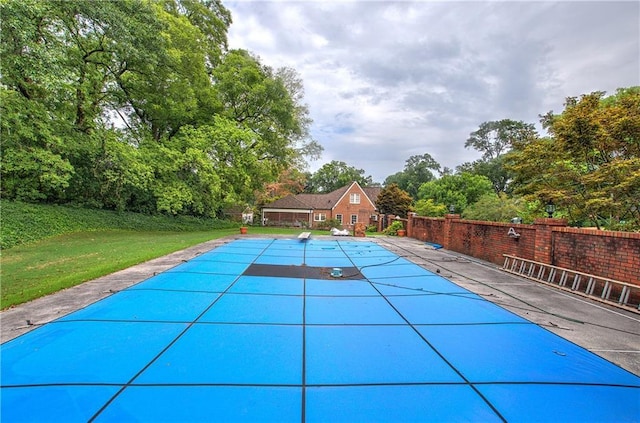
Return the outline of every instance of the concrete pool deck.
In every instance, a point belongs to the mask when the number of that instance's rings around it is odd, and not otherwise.
[[[373,242],[443,277],[524,318],[529,320],[635,374],[640,376],[640,315],[603,304],[551,288],[535,282],[501,271],[499,266],[443,249],[433,250],[420,241],[411,238],[381,237],[349,238],[350,242],[359,240]],[[227,237],[214,240],[140,264],[4,311],[0,313],[1,343],[6,342],[42,325],[59,318],[219,246],[240,238],[291,238],[291,236],[264,236],[249,235]],[[314,236],[318,239],[337,239],[329,236]]]

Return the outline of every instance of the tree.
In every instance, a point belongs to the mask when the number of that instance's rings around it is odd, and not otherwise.
[[[108,204],[102,199],[112,199],[113,171],[124,168],[129,175],[135,168],[129,159],[123,164],[113,165],[117,158],[124,158],[121,148],[130,142],[110,126],[109,115],[121,107],[120,96],[116,75],[124,73],[123,64],[134,70],[137,63],[153,62],[144,53],[163,43],[157,42],[161,27],[149,4],[131,0],[100,2],[44,2],[27,0],[23,2],[2,2],[3,29],[0,51],[3,65],[2,86],[3,98],[13,99],[4,104],[8,109],[2,116],[16,118],[3,136],[4,159],[8,160],[2,183],[6,198],[27,198],[31,200],[87,202],[102,207]],[[39,179],[28,196],[7,189],[13,179]],[[20,169],[20,161],[38,163],[38,172],[27,176]],[[123,203],[119,200],[111,205],[118,208]],[[27,132],[15,129],[33,127]],[[105,147],[117,150],[111,154]]]
[[[497,194],[493,193],[489,193],[482,196],[474,203],[468,206],[463,212],[462,217],[466,219],[477,220],[501,222],[508,222],[512,219],[518,217],[529,223],[533,221],[533,217],[529,212],[528,204],[520,197],[509,197],[503,193]]]
[[[366,186],[372,182],[372,176],[364,176],[365,171],[348,165],[344,162],[335,160],[324,165],[314,173],[310,177],[307,182],[307,186],[304,192],[313,193],[327,193],[336,190],[353,182],[357,182],[362,186]]]
[[[515,174],[520,185],[517,191],[544,204],[551,201],[566,211],[575,224],[590,220],[599,227],[608,222],[621,220],[632,221],[637,225],[640,217],[637,212],[640,201],[640,86],[620,89],[612,96],[604,97],[605,92],[596,92],[576,98],[572,97],[567,98],[564,111],[556,116],[551,111],[542,117],[542,124],[552,137],[518,144],[508,158],[510,168]]]
[[[262,159],[256,150],[246,147],[255,142],[255,134],[249,129],[228,119],[219,116],[212,125],[203,125],[198,127],[184,126],[172,139],[159,143],[148,141],[143,146],[148,152],[148,156],[157,176],[152,188],[158,205],[158,210],[173,214],[184,213],[210,216],[219,215],[224,207],[237,204],[244,204],[253,200],[254,193],[262,187],[263,181],[271,179],[272,167],[269,162]]]
[[[74,168],[64,156],[64,140],[58,132],[64,129],[64,123],[56,122],[41,103],[32,101],[15,91],[0,88],[0,136],[2,140],[2,162],[0,183],[3,198],[34,202],[41,201],[54,201],[62,196],[74,175]]]
[[[401,189],[395,184],[391,184],[382,189],[376,201],[376,206],[381,214],[391,214],[405,218],[412,209],[413,200],[409,194]]]
[[[0,182],[4,198],[17,198],[30,201],[69,202],[120,210],[213,215],[227,202],[251,200],[264,184],[275,181],[284,170],[303,168],[303,157],[317,158],[323,148],[309,136],[310,117],[303,101],[303,83],[292,68],[272,70],[246,51],[227,51],[227,31],[232,17],[219,0],[163,0],[152,2],[137,0],[44,2],[37,0],[0,2],[3,22],[0,47],[2,66],[0,85],[2,114],[3,168]]]
[[[156,36],[152,43],[138,49],[137,43],[131,52],[112,67],[119,92],[119,106],[116,112],[126,116],[127,124],[138,132],[149,133],[155,141],[173,136],[185,125],[210,124],[215,113],[220,112],[220,105],[216,97],[216,90],[211,81],[212,66],[220,62],[222,53],[226,48],[226,30],[230,22],[229,12],[216,1],[198,2],[190,0],[166,0],[149,4],[156,22],[155,33],[150,35],[147,28],[132,28],[141,32],[135,36],[141,41],[151,42],[147,37]]]
[[[496,194],[504,193],[509,195],[512,191],[513,175],[505,166],[505,155],[503,154],[494,159],[486,160],[477,160],[473,162],[467,162],[457,166],[456,170],[458,173],[467,172],[487,177],[491,181],[494,190]]]
[[[415,208],[415,212],[420,216],[441,217],[448,213],[448,207],[444,204],[437,204],[434,200],[429,198],[430,199],[421,199],[416,202]]]
[[[465,144],[465,148],[473,148],[482,153],[482,158],[471,163],[465,163],[458,167],[458,172],[469,172],[485,176],[492,182],[494,189],[497,194],[502,192],[509,193],[511,189],[509,185],[513,177],[504,165],[504,155],[516,144],[521,144],[538,137],[534,125],[508,119],[498,121],[483,122],[477,130],[471,133]]]
[[[537,135],[533,124],[528,124],[521,121],[515,121],[508,119],[497,121],[484,122],[480,125],[479,129],[471,133],[465,144],[466,148],[472,147],[483,154],[482,159],[486,161],[495,159],[509,151],[512,145],[525,142]]]
[[[256,192],[256,206],[259,208],[276,200],[284,197],[288,195],[294,195],[303,193],[306,185],[307,175],[295,168],[290,168],[282,171],[276,182],[266,183],[262,189]]]
[[[415,155],[406,160],[404,170],[388,177],[385,181],[385,185],[396,184],[403,190],[409,193],[412,198],[417,198],[418,188],[424,183],[433,180],[435,177],[432,171],[440,171],[440,164],[436,162],[430,154],[426,153],[422,155]]]
[[[233,50],[226,55],[220,65],[214,69],[213,76],[219,101],[223,108],[222,115],[253,131],[256,135],[255,142],[246,147],[254,150],[264,160],[269,160],[279,167],[278,171],[295,164],[299,166],[299,158],[305,154],[314,158],[318,157],[322,149],[309,135],[309,126],[311,122],[306,105],[301,103],[303,94],[302,83],[293,69],[283,68],[276,71],[260,63],[258,59],[245,50]]]
[[[431,199],[436,204],[444,205],[448,208],[453,205],[455,212],[460,213],[469,205],[477,201],[482,195],[493,192],[492,185],[490,181],[484,176],[463,172],[463,173],[452,175],[445,175],[436,180],[424,183],[420,188],[418,194],[419,200],[426,200]]]

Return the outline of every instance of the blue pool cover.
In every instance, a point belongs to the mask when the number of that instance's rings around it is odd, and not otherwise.
[[[1,420],[8,422],[89,422],[167,421],[186,422],[426,422],[430,421],[587,422],[640,422],[640,378],[574,344],[370,242],[267,239],[241,239],[229,243],[2,345],[1,350]],[[303,268],[357,268],[362,279],[290,277],[291,271]],[[243,273],[253,264],[268,265],[272,276],[248,276]]]

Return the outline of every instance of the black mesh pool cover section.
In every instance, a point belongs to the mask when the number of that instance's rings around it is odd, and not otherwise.
[[[334,280],[338,279],[364,279],[364,277],[356,267],[342,267],[342,277],[337,278],[331,276],[332,267],[320,267],[285,265],[251,264],[243,274],[246,276],[254,276],[277,277],[305,279],[330,279]]]

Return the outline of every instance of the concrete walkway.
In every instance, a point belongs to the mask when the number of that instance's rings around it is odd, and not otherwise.
[[[370,237],[366,238],[338,238],[374,242],[415,263],[450,280],[455,283],[583,347],[640,376],[640,315],[612,307],[555,289],[502,271],[496,265],[442,249],[434,250],[416,239],[392,237]],[[85,283],[7,310],[0,313],[1,339],[3,343],[42,325],[88,305],[221,245],[239,238],[241,236],[230,236],[201,244]],[[314,236],[315,239],[336,239],[336,237]],[[275,238],[271,235],[261,238]]]

